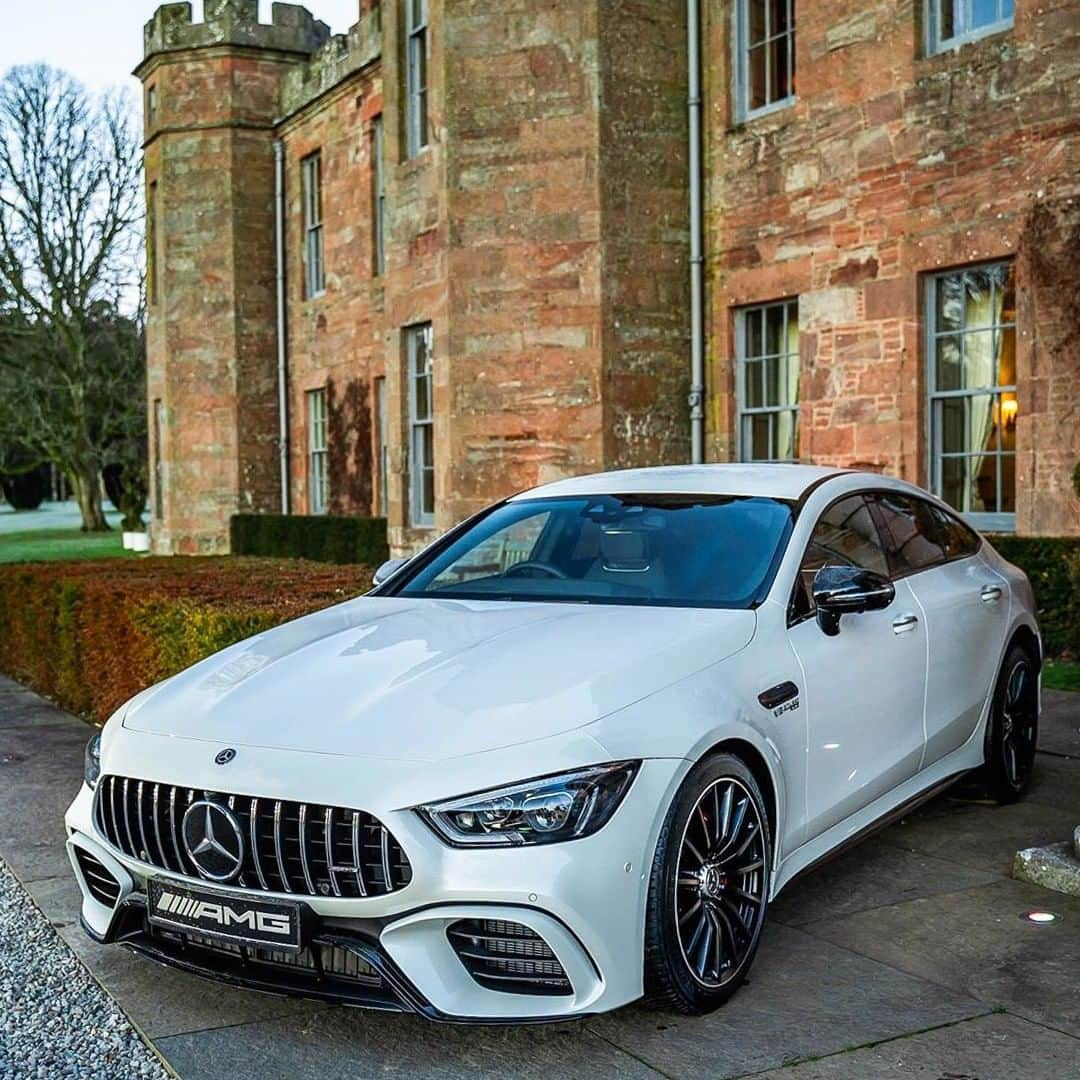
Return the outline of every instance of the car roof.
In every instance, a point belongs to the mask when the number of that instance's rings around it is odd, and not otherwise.
[[[766,497],[797,501],[811,488],[832,477],[858,474],[835,468],[785,463],[725,464],[709,464],[666,466],[613,471],[564,479],[519,493],[514,499],[603,494],[707,494]]]

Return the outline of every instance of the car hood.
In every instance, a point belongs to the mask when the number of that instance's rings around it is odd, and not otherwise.
[[[191,738],[229,745],[417,761],[436,761],[544,738],[587,725],[736,652],[750,642],[756,622],[753,611],[544,603],[494,602],[363,597],[293,621],[223,650],[132,700],[124,716],[123,727],[141,732]]]

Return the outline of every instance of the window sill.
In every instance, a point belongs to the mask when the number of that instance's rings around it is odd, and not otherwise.
[[[738,130],[756,121],[776,114],[794,106],[798,100],[796,95],[790,96],[754,110],[742,113],[736,116],[732,130]]]
[[[972,512],[960,514],[961,518],[973,527],[984,533],[1014,534],[1016,530],[1016,513],[996,513]]]

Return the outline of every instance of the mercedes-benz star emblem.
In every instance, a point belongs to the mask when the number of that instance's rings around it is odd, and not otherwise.
[[[227,748],[220,751],[215,758],[215,763],[219,765],[226,765],[236,758],[236,750],[232,748]]]
[[[198,800],[189,806],[182,819],[181,830],[185,850],[202,876],[213,881],[226,882],[234,878],[242,867],[244,851],[243,835],[237,817],[226,807],[208,800]]]

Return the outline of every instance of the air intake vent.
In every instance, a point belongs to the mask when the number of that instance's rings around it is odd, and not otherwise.
[[[570,995],[573,991],[564,969],[545,940],[529,928],[521,924],[500,920],[460,920],[448,926],[447,933],[451,945],[466,969],[476,982],[488,989],[512,993],[538,995]]]
[[[120,894],[121,885],[99,860],[80,847],[74,846],[75,856],[89,892],[93,898],[106,907],[113,908]]]
[[[105,776],[98,782],[95,809],[97,828],[113,847],[133,858],[168,871],[197,879],[201,877],[183,843],[182,821],[189,804],[206,799],[228,809],[242,838],[242,864],[236,877],[224,883],[245,888],[311,896],[351,898],[381,896],[404,887],[412,878],[412,868],[398,841],[375,817],[360,810],[203,791],[123,777]]]

